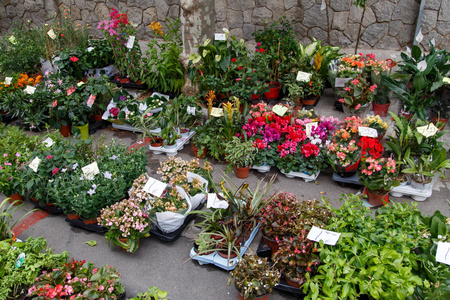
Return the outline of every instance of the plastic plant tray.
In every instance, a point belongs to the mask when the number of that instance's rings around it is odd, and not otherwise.
[[[97,130],[101,129],[105,129],[108,126],[109,122],[104,120],[100,120],[102,121],[93,122],[89,122],[89,134],[94,134]]]
[[[207,255],[197,255],[193,247],[190,251],[190,257],[193,259],[198,261],[200,265],[209,264],[213,264],[220,268],[225,270],[230,271],[234,269],[239,257],[237,257],[230,259],[222,258],[216,251],[211,254]],[[249,246],[258,232],[259,226],[256,226],[253,230],[249,238],[240,249],[240,255],[243,256],[247,250]]]
[[[261,173],[266,173],[270,171],[271,167],[272,166],[265,164],[267,165],[259,166],[251,166],[250,169],[254,169]]]
[[[280,281],[274,288],[281,291],[287,292],[291,294],[299,297],[299,299],[302,299],[305,295],[302,290],[302,288],[296,288],[289,285],[285,279],[283,275],[280,279]],[[270,260],[271,254],[271,250],[269,246],[268,246],[264,243],[263,238],[261,238],[256,252],[257,256],[265,258],[269,258],[269,262]]]
[[[35,207],[36,208],[47,211],[52,215],[59,215],[63,213],[62,209],[60,207],[56,206],[45,205],[45,206],[40,205],[39,202],[35,201],[31,201],[32,203]]]
[[[297,177],[298,178],[302,178],[305,182],[309,182],[314,181],[316,180],[320,173],[320,170],[317,174],[309,175],[305,173],[301,172],[297,172],[291,171],[287,173],[282,169],[280,172],[289,178],[293,178]]]
[[[362,186],[364,185],[360,182],[358,177],[356,173],[355,175],[348,177],[343,177],[337,174],[338,173],[333,173],[332,178],[335,181],[339,183],[344,186],[346,184],[348,184]]]
[[[71,225],[77,227],[85,229],[89,231],[100,233],[104,233],[107,232],[107,228],[97,224],[86,224],[80,219],[70,219],[66,217],[65,220],[67,222]]]
[[[196,216],[195,214],[191,214],[186,217],[184,222],[182,226],[178,229],[177,230],[170,233],[165,233],[155,226],[152,226],[151,230],[150,231],[151,236],[154,236],[164,242],[172,242],[178,239],[181,235],[184,230],[188,225]],[[206,200],[206,196],[205,195],[205,200],[200,203],[200,205],[194,210],[198,210],[202,208]]]
[[[403,186],[394,187],[390,193],[390,196],[395,197],[401,197],[405,195],[409,196],[414,200],[420,202],[424,201],[432,195],[432,189],[428,190],[419,190],[412,187],[412,186],[408,184]]]
[[[185,147],[183,146],[188,143],[190,139],[195,133],[195,131],[191,131],[187,137],[182,138],[180,142],[177,142],[176,148],[168,149],[164,147],[153,147],[149,144],[149,149],[155,154],[165,154],[168,156],[175,156],[179,153],[177,152],[181,150]]]
[[[142,130],[132,126],[128,124],[118,124],[113,122],[112,125],[113,128],[123,130],[131,131],[140,133],[144,132]],[[160,133],[162,129],[158,128],[154,130],[150,130],[149,132],[154,133]]]

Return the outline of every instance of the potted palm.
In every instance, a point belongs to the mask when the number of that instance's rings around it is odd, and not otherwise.
[[[238,137],[234,136],[231,140],[226,143],[225,149],[225,153],[227,153],[227,159],[229,162],[230,166],[234,166],[236,175],[239,178],[247,178],[249,174],[249,169],[253,162],[257,153],[257,149],[251,140],[245,139]]]
[[[240,260],[233,271],[229,273],[231,277],[228,281],[229,285],[234,281],[238,294],[238,299],[243,300],[252,300],[256,299],[263,300],[267,300],[273,288],[279,281],[280,275],[279,271],[275,269],[269,264],[265,258],[261,258],[255,255],[247,255]]]

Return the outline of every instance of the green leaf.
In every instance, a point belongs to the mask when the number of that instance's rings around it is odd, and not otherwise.
[[[98,243],[94,240],[91,240],[83,243],[86,244],[92,247],[96,246],[97,244]]]

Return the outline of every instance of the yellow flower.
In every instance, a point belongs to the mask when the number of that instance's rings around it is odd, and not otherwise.
[[[232,121],[234,108],[233,107],[233,103],[229,102],[223,104],[224,110],[227,113],[227,117],[230,122]]]

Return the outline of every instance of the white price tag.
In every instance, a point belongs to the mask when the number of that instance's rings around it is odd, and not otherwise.
[[[130,36],[128,39],[126,46],[128,49],[132,49],[134,44],[135,38],[135,36]]]
[[[195,117],[195,111],[196,111],[195,107],[188,106],[187,109],[187,113],[191,115],[194,115]]]
[[[13,78],[11,77],[5,77],[5,82],[3,82],[7,85],[10,85],[12,81]]]
[[[438,242],[438,245],[436,253],[436,261],[439,262],[444,263],[448,265],[450,265],[450,243],[448,242]]]
[[[336,78],[335,81],[335,87],[345,87],[345,84],[350,80],[352,79],[350,78]]]
[[[45,144],[46,147],[51,147],[54,143],[54,141],[49,137],[47,138],[41,143]]]
[[[221,208],[225,209],[228,208],[229,205],[227,201],[218,199],[217,195],[214,193],[208,193],[207,204],[207,208],[215,208],[219,209]]]
[[[35,172],[37,172],[38,167],[41,161],[41,158],[40,160],[37,156],[29,165],[30,168]]]
[[[98,168],[97,162],[94,162],[82,168],[83,173],[86,179],[91,180],[93,179],[95,175],[100,173],[99,169]]]
[[[297,76],[296,80],[302,82],[309,82],[311,78],[312,74],[310,73],[299,71],[297,75]]]
[[[94,47],[89,47],[88,46],[87,51],[90,52],[96,48]]]
[[[279,116],[283,116],[286,112],[288,109],[287,107],[280,105],[276,104],[278,105],[275,105],[272,109],[273,112]]]
[[[330,245],[336,245],[337,241],[338,241],[341,234],[336,232],[321,229],[317,227],[313,226],[308,234],[307,238],[313,241],[320,242],[318,241],[323,240],[325,244]]]
[[[417,131],[426,137],[429,137],[435,135],[439,130],[433,123],[429,123],[431,124],[423,126],[417,128]]]
[[[311,136],[312,131],[312,127],[316,127],[317,129],[318,123],[316,122],[311,122],[313,123],[309,123],[305,124],[305,129],[307,137],[310,138]]]
[[[50,38],[52,39],[56,39],[56,35],[53,30],[54,29],[50,29],[47,33]]]
[[[226,40],[226,36],[225,33],[215,33],[215,38],[213,39],[218,40],[222,40],[220,41]]]
[[[223,114],[223,109],[221,108],[217,108],[213,107],[211,110],[211,115],[215,117],[221,117],[225,114]]]
[[[378,137],[378,133],[377,130],[372,128],[368,127],[359,126],[358,129],[359,135],[362,137],[369,137],[376,138]]]
[[[36,89],[36,87],[30,86],[28,85],[24,90],[24,92],[31,95],[34,94],[34,93]]]
[[[167,185],[167,184],[153,178],[149,177],[148,180],[143,189],[144,191],[157,197],[161,197],[161,196],[165,189]]]

